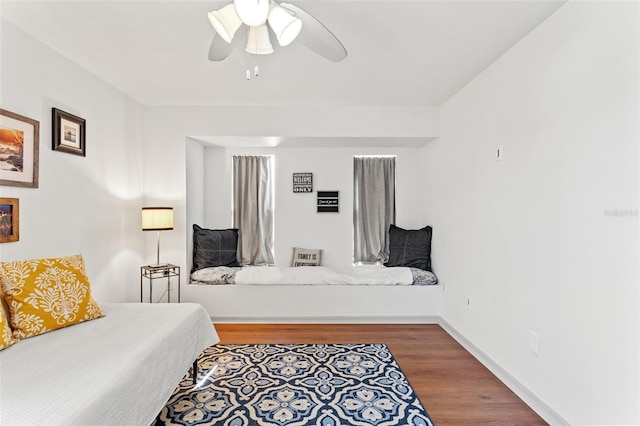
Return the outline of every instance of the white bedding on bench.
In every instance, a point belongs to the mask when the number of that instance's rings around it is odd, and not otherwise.
[[[201,305],[192,303],[172,304],[101,304],[105,317],[75,325],[23,340],[0,352],[0,425],[150,425],[195,359],[203,350],[219,341],[208,314]]]
[[[414,285],[434,285],[438,283],[438,279],[433,272],[411,267],[387,267],[379,265],[361,265],[341,268],[333,268],[321,266],[297,267],[254,266],[236,267],[227,267],[223,266],[202,268],[191,273],[189,283],[199,285],[332,285],[397,286]]]
[[[321,266],[279,267],[247,266],[238,271],[235,276],[236,285],[286,285],[291,284],[304,285],[410,285],[414,282],[410,268],[389,268],[379,265],[363,265],[358,266],[339,268],[332,268]]]

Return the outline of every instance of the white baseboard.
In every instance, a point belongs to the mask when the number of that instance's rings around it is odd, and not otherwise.
[[[440,317],[439,325],[488,369],[530,407],[547,422],[551,425],[571,425],[568,422],[535,395],[510,374],[495,362],[475,345],[463,336],[453,327]]]
[[[238,323],[261,324],[440,324],[441,318],[436,315],[421,315],[419,316],[212,316],[211,318],[213,323]]]

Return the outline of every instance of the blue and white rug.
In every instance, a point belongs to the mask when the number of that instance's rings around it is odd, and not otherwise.
[[[194,386],[190,376],[185,376],[157,418],[154,425],[219,425],[300,426],[315,425],[326,426],[349,425],[433,425],[430,418],[386,345],[382,344],[277,344],[269,345],[233,344],[229,345],[219,344],[206,349],[199,359],[199,382]]]

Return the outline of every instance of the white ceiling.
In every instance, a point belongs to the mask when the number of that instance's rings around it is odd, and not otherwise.
[[[496,59],[560,7],[565,0],[438,1],[434,0],[288,0],[317,18],[339,38],[348,51],[348,58],[334,64],[298,43],[279,49],[272,55],[259,57],[236,51],[223,62],[210,62],[206,56],[214,31],[207,19],[207,12],[218,9],[229,2],[190,0],[162,1],[97,0],[47,1],[1,0],[0,7],[2,17],[143,104],[148,105],[337,105],[364,106],[439,106]],[[257,62],[260,67],[260,76],[246,81],[245,70]]]

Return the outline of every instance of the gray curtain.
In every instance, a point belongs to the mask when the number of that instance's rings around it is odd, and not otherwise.
[[[388,232],[390,224],[395,224],[395,157],[386,156],[378,157],[354,157],[354,250],[353,259],[355,264],[362,263],[366,264],[383,263],[389,259],[389,251]]]
[[[239,258],[242,265],[270,265],[274,264],[273,249],[273,203],[272,156],[233,156],[233,226],[239,229],[240,238],[239,251]]]

